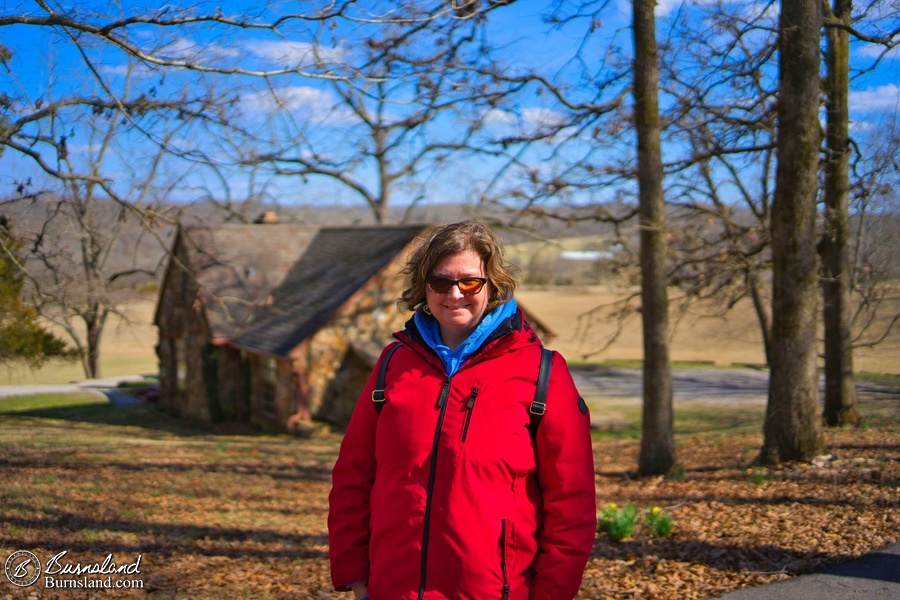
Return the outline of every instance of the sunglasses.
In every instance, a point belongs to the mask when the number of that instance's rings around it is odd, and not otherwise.
[[[488,278],[476,277],[467,277],[457,280],[441,276],[433,275],[426,278],[426,282],[429,288],[436,294],[445,294],[449,293],[453,286],[457,286],[463,295],[474,295],[479,293],[487,282]]]

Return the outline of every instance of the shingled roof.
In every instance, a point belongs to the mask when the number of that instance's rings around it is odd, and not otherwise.
[[[297,224],[226,224],[213,227],[182,228],[178,234],[187,251],[188,266],[197,279],[208,322],[214,337],[229,338],[242,331],[260,306],[264,305],[271,294],[317,231],[317,226]]]
[[[233,343],[241,348],[284,357],[304,340],[313,334],[356,292],[368,281],[378,273],[424,230],[424,225],[392,226],[325,227],[318,231],[280,284],[272,293],[272,305],[259,309],[247,329],[234,339]]]

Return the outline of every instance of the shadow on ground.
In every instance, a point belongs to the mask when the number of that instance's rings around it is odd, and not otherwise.
[[[49,419],[95,424],[122,426],[134,426],[183,437],[218,435],[258,435],[266,432],[259,427],[248,423],[225,422],[212,424],[199,421],[174,417],[163,412],[154,405],[142,403],[123,405],[116,405],[111,402],[14,411],[4,414],[7,416]]]

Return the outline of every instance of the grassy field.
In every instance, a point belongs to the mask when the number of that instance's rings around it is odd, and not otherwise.
[[[124,320],[112,315],[103,335],[101,344],[100,377],[110,377],[154,373],[158,372],[157,359],[154,348],[158,341],[158,333],[152,322],[155,309],[156,297],[133,302],[127,310],[128,319]],[[0,385],[58,384],[84,380],[85,378],[80,362],[49,361],[42,369],[33,371],[24,366],[12,367],[0,365]]]
[[[608,318],[590,319],[585,315],[593,308],[610,304],[621,298],[623,292],[600,287],[584,288],[525,288],[517,295],[523,306],[544,321],[556,334],[547,344],[561,351],[570,362],[599,363],[613,361],[639,361],[642,355],[640,316],[635,314],[625,323],[617,340],[602,352],[595,352],[616,332],[616,323]],[[672,359],[677,362],[724,365],[764,363],[762,344],[755,318],[749,305],[743,302],[725,317],[707,316],[714,312],[711,307],[700,307],[678,318],[671,345]],[[152,323],[156,298],[152,297],[133,303],[129,308],[127,322],[112,317],[103,337],[101,352],[101,377],[107,377],[155,373],[158,369],[154,348],[158,339],[156,330]],[[53,361],[38,371],[0,366],[0,385],[68,383],[85,379],[79,363]],[[900,327],[878,347],[857,349],[854,359],[856,372],[900,374]],[[900,299],[894,305],[894,312],[900,311]]]
[[[598,351],[619,329],[617,322],[604,315],[603,307],[609,307],[624,296],[623,291],[600,287],[560,289],[526,288],[517,295],[525,310],[531,310],[558,335],[547,344],[561,351],[572,362],[640,361],[642,354],[642,335],[639,313],[634,313],[623,324],[616,340],[606,350]],[[749,302],[740,302],[725,316],[710,316],[716,313],[715,306],[699,305],[682,315],[672,314],[670,318],[674,329],[670,348],[672,360],[682,363],[712,364],[721,366],[765,363],[764,351],[757,321]],[[858,348],[854,354],[854,367],[857,372],[889,374],[900,374],[900,328],[894,327],[893,333],[877,346],[870,348]],[[900,299],[895,299],[893,305],[886,305],[882,325],[886,324],[892,315],[900,311]],[[596,316],[589,316],[589,311],[601,308]]]
[[[330,473],[342,437],[324,430],[311,440],[244,430],[189,426],[146,405],[117,408],[94,396],[53,395],[0,399],[0,560],[17,550],[30,550],[43,561],[65,550],[72,561],[100,564],[108,554],[121,564],[134,562],[139,555],[142,590],[105,590],[105,597],[196,599],[315,599],[341,597],[331,591],[328,576],[326,518]],[[704,410],[700,405],[680,413],[676,424],[679,467],[672,477],[638,481],[628,474],[636,463],[638,444],[634,429],[596,434],[594,445],[599,506],[634,504],[644,512],[657,505],[675,520],[671,537],[651,540],[640,526],[635,535],[615,544],[605,533],[597,536],[579,598],[640,598],[677,599],[705,598],[748,585],[766,583],[848,559],[900,539],[900,443],[900,416],[896,406],[865,402],[861,410],[877,428],[829,432],[830,458],[817,465],[788,465],[776,470],[749,466],[761,443],[758,410]],[[93,598],[96,592],[46,589],[39,582],[23,592],[0,578],[0,598]]]

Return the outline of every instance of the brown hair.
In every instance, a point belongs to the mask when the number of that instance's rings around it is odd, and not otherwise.
[[[481,257],[486,275],[489,280],[490,295],[487,307],[488,311],[512,298],[517,286],[517,268],[504,259],[502,242],[490,227],[483,223],[469,220],[440,227],[436,227],[427,232],[408,260],[402,272],[408,275],[408,286],[397,302],[398,306],[413,311],[426,300],[426,277],[430,275],[437,264],[446,256],[472,250]]]

